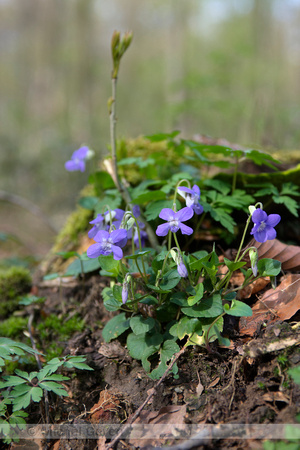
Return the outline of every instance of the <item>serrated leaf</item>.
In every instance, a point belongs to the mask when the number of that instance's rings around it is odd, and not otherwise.
[[[285,196],[275,197],[274,195],[273,199],[274,203],[281,204],[285,205],[288,210],[296,217],[300,216],[298,215],[299,203],[290,197],[289,196]]]
[[[94,369],[90,367],[86,364],[82,362],[72,362],[69,361],[65,362],[64,366],[70,368],[74,368],[82,370],[94,370]]]
[[[43,395],[43,390],[39,387],[34,387],[26,385],[21,385],[14,388],[11,393],[14,398],[13,403],[13,411],[24,409],[29,405],[31,401],[37,402],[41,402],[40,401]]]
[[[68,394],[67,392],[60,384],[53,381],[44,381],[40,383],[39,382],[39,386],[43,389],[45,389],[48,391],[53,392],[57,395],[62,396],[68,396]]]
[[[6,381],[0,381],[0,389],[12,386],[16,386],[22,384],[26,384],[26,380],[23,378],[16,376],[10,375],[12,376],[7,376],[2,378]]]
[[[113,339],[117,337],[130,328],[130,325],[129,320],[127,320],[124,312],[116,316],[111,319],[105,326],[102,331],[102,334],[103,338],[106,342],[110,342]]]

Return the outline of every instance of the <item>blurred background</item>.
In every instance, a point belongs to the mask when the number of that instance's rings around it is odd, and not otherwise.
[[[0,238],[4,242],[9,234],[30,250],[44,254],[52,243],[55,235],[53,228],[59,229],[75,204],[79,189],[86,184],[88,174],[79,172],[67,173],[63,163],[84,143],[94,150],[98,156],[106,155],[109,141],[109,119],[107,111],[107,100],[111,94],[110,79],[111,68],[110,43],[112,32],[132,30],[134,34],[132,44],[122,61],[118,87],[118,137],[128,137],[180,129],[184,138],[191,138],[198,133],[228,140],[251,148],[278,149],[299,149],[300,131],[300,0],[79,0],[0,0],[0,45],[1,59],[0,82],[0,147]],[[6,193],[28,199],[45,214],[46,219],[5,200]]]

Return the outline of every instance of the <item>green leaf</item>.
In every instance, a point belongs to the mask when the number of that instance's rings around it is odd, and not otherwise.
[[[110,288],[107,287],[102,290],[102,295],[104,303],[104,305],[108,312],[109,311],[115,311],[119,310],[121,305],[122,305],[120,301],[119,301],[114,297],[113,290]]]
[[[203,283],[199,283],[195,288],[196,294],[193,296],[188,297],[187,302],[189,306],[192,306],[199,302],[202,298],[204,293],[204,287]]]
[[[228,314],[234,316],[243,317],[241,316],[248,317],[252,316],[252,309],[246,304],[240,301],[234,299],[232,301],[230,309],[228,304],[224,305],[224,311]]]
[[[150,191],[142,193],[134,198],[132,198],[132,201],[136,204],[141,204],[146,203],[150,201],[157,200],[165,200],[166,198],[166,194],[161,190],[157,190],[155,191]]]
[[[40,377],[44,376],[44,377],[49,374],[56,372],[58,368],[62,366],[64,363],[64,361],[57,357],[53,358],[40,370]]]
[[[170,290],[174,288],[178,284],[181,279],[181,278],[176,269],[172,269],[165,274],[159,284],[159,286],[155,286],[150,284],[147,285],[149,288],[157,292],[165,293],[170,292]]]
[[[40,297],[33,295],[29,295],[21,297],[20,302],[19,300],[19,305],[23,305],[26,306],[30,305],[34,303],[41,303],[46,300],[46,297]]]
[[[64,275],[67,276],[76,276],[80,275],[83,270],[83,273],[89,273],[98,270],[101,266],[98,260],[98,258],[94,258],[92,259],[79,261],[81,260],[77,259],[70,264],[67,269]]]
[[[179,347],[174,340],[168,340],[163,343],[163,344],[159,351],[160,357],[160,363],[157,368],[154,369],[149,375],[151,379],[158,379],[162,377],[162,376],[165,372],[167,368],[167,363],[173,356],[176,353],[181,349]],[[173,371],[173,373],[177,373],[178,369],[176,365],[175,371]]]
[[[102,269],[116,277],[118,277],[117,276],[119,272],[119,266],[120,262],[119,260],[115,260],[112,253],[111,254],[106,256],[102,255],[98,257],[98,260]]]
[[[296,217],[300,216],[298,215],[299,203],[290,197],[289,196],[285,196],[275,197],[274,195],[273,199],[274,203],[281,204],[285,205],[288,210]]]
[[[300,365],[297,366],[288,370],[288,373],[292,378],[296,384],[300,385]]]
[[[220,192],[221,194],[226,195],[231,191],[231,185],[228,183],[220,180],[214,179],[207,179],[203,182],[206,187],[210,187]]]
[[[260,165],[264,164],[274,169],[274,170],[278,170],[271,162],[278,164],[280,164],[280,161],[276,159],[269,154],[261,151],[250,149],[243,151],[244,154],[246,158],[252,160],[255,164]]]
[[[2,371],[1,368],[5,364],[4,360],[12,360],[12,357],[9,355],[16,355],[20,356],[24,355],[24,351],[25,352],[32,354],[42,354],[23,343],[19,343],[11,339],[3,337],[0,337],[0,372]]]
[[[159,133],[151,135],[147,135],[144,137],[152,142],[158,142],[166,140],[172,139],[180,134],[180,131],[176,131],[178,130],[175,131],[171,133]]]
[[[181,318],[179,322],[174,324],[170,329],[169,332],[172,336],[177,337],[181,340],[187,335],[191,335],[197,329],[198,333],[202,329],[200,321],[196,318],[192,318],[192,319],[185,316]]]
[[[94,209],[96,215],[99,214],[103,214],[103,209],[108,207],[106,206],[109,205],[110,209],[113,210],[120,207],[122,200],[121,196],[119,195],[117,190],[111,190],[111,195],[106,195],[105,197],[101,196],[102,200],[98,201],[98,202]]]
[[[94,210],[99,201],[99,198],[97,197],[91,196],[87,196],[85,197],[81,197],[78,202],[79,204],[82,208],[90,210]]]
[[[146,255],[151,253],[153,251],[149,250],[145,250],[145,251],[138,252],[132,255],[126,256],[124,257],[127,259],[137,260],[139,258]]]
[[[97,194],[103,196],[103,191],[114,187],[114,183],[110,175],[105,171],[96,171],[89,176],[88,181],[90,184],[94,184],[95,189],[97,193]]]
[[[106,342],[110,342],[112,339],[116,338],[128,329],[130,328],[130,321],[126,319],[125,313],[123,312],[116,316],[111,319],[105,326],[102,331],[102,334],[103,338]]]
[[[2,389],[8,387],[15,386],[26,383],[26,380],[23,378],[17,376],[13,376],[6,376],[2,378],[6,381],[0,381],[0,389]]]
[[[48,391],[53,392],[57,395],[62,396],[68,396],[68,394],[67,392],[60,384],[53,381],[44,381],[38,384],[42,389],[46,389]]]
[[[113,288],[113,295],[115,299],[119,302],[122,302],[122,286],[118,285],[114,285]],[[120,303],[119,304],[120,306]]]
[[[171,303],[173,303],[180,306],[189,306],[187,302],[186,295],[184,292],[176,292],[172,294],[171,293],[170,302]]]
[[[212,318],[217,316],[223,313],[223,308],[222,304],[221,295],[216,293],[210,297],[206,298],[201,301],[200,305],[195,306],[186,308],[187,307],[183,307],[182,310],[183,313],[190,317],[195,317]]]
[[[151,330],[155,325],[155,321],[152,317],[144,318],[141,316],[136,316],[130,319],[130,326],[134,334],[138,335],[140,334],[144,334]]]
[[[281,269],[281,264],[279,261],[268,258],[263,258],[265,259],[260,259],[257,264],[258,272],[261,277],[274,276],[278,275],[280,273]]]
[[[165,208],[172,208],[172,201],[170,200],[159,200],[157,201],[149,203],[146,207],[145,214],[145,215],[148,221],[156,219],[159,215],[162,209]]]
[[[14,397],[13,402],[13,411],[21,410],[26,408],[30,403],[32,401],[36,402],[40,402],[40,401],[43,396],[43,390],[39,387],[34,387],[23,384],[23,385],[16,386],[12,391],[10,396]]]
[[[237,262],[233,262],[228,259],[224,257],[224,262],[225,264],[231,272],[233,272],[237,270],[246,265],[246,262],[241,261]]]
[[[127,338],[127,342],[126,342],[129,353],[131,357],[135,359],[142,360],[145,354],[147,354],[147,358],[152,354],[156,353],[160,346],[162,339],[161,335],[156,335],[156,341],[152,339],[151,335],[141,334],[137,335],[133,333],[130,333]]]

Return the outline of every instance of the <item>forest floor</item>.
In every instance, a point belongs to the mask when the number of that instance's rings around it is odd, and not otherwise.
[[[241,439],[242,433],[237,432],[229,439],[207,439],[201,442],[189,441],[192,425],[200,427],[221,424],[265,425],[297,423],[296,417],[300,410],[300,386],[294,383],[286,371],[291,367],[298,365],[300,361],[300,350],[298,346],[300,339],[297,314],[287,321],[283,321],[273,316],[268,323],[261,321],[252,335],[241,333],[238,322],[226,321],[224,333],[231,341],[231,348],[221,348],[215,345],[211,352],[199,347],[189,347],[178,361],[179,370],[177,380],[171,373],[156,389],[157,381],[150,380],[139,362],[130,358],[122,338],[105,344],[102,337],[102,327],[115,313],[108,313],[103,305],[101,293],[110,280],[94,275],[84,281],[66,280],[37,281],[33,288],[35,294],[46,299],[42,306],[32,305],[25,308],[24,314],[34,313],[36,322],[52,314],[63,317],[65,321],[76,315],[84,319],[84,329],[63,342],[56,342],[57,346],[64,346],[64,355],[85,355],[92,371],[76,371],[77,376],[64,383],[70,397],[51,398],[50,409],[50,419],[52,423],[80,425],[110,424],[124,424],[141,405],[149,395],[154,394],[133,423],[149,425],[147,429],[130,438],[120,439],[116,448],[121,449],[149,448],[153,446],[169,446],[186,442],[186,448],[213,449],[263,449],[264,432],[260,440],[253,433]],[[72,437],[47,441],[37,439],[21,441],[10,446],[14,449],[48,448],[57,450],[78,449],[102,449],[109,444],[109,438],[89,439],[85,437],[76,440]],[[30,414],[30,423],[43,423],[44,410],[33,405]],[[168,438],[160,437],[151,425],[161,425]],[[178,423],[185,426],[183,434],[171,436]],[[255,301],[253,296],[247,301],[250,305]],[[33,337],[38,338],[37,331],[32,329]]]

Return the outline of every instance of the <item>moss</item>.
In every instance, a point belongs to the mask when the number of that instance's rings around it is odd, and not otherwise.
[[[82,331],[85,325],[84,322],[77,314],[68,320],[67,321],[65,316],[59,316],[52,314],[47,317],[40,323],[36,327],[40,341],[41,341],[41,347],[47,349],[47,353],[46,357],[48,361],[49,360],[54,357],[61,355],[64,347],[62,344],[69,339],[75,332]]]
[[[71,244],[75,247],[79,242],[79,238],[80,234],[86,231],[91,217],[92,213],[91,211],[78,206],[76,210],[69,216],[65,225],[60,232],[57,237],[52,251],[54,253],[59,251],[66,250],[66,247]]]
[[[0,270],[0,317],[4,318],[10,313],[15,310],[18,304],[18,298],[20,295],[28,293],[31,287],[31,278],[30,274],[28,270],[24,268],[16,266],[14,266],[8,269]]]
[[[0,323],[0,336],[5,337],[11,338],[12,339],[16,338],[20,338],[21,333],[22,335],[23,330],[27,328],[28,318],[24,317],[19,317],[11,316],[11,317],[1,322]]]

